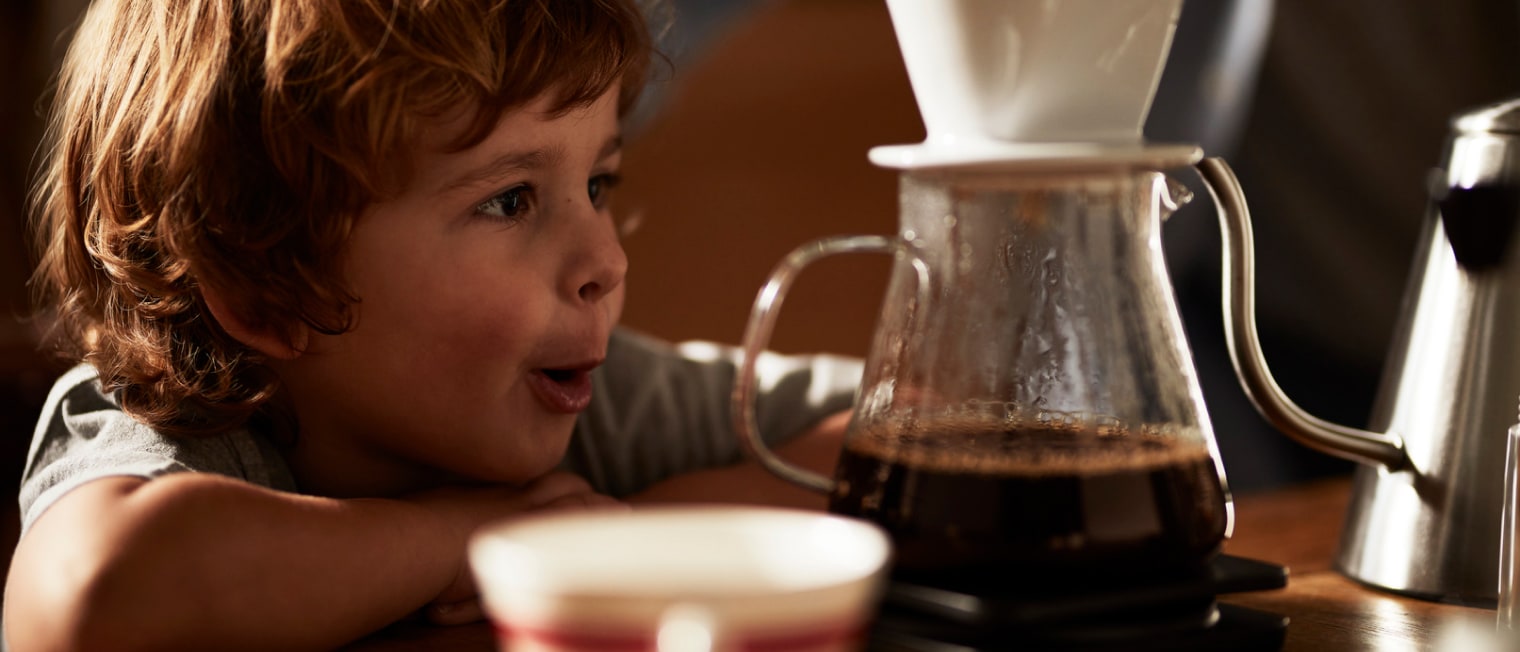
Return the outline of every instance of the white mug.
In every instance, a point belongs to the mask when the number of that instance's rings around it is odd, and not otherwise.
[[[486,611],[497,629],[501,650],[532,651],[718,652],[751,649],[830,652],[859,649],[882,589],[891,543],[878,527],[860,520],[814,512],[759,507],[703,506],[642,509],[625,512],[564,512],[515,518],[483,529],[470,541],[470,560]]]

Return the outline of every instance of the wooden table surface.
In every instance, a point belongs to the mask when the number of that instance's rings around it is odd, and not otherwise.
[[[1490,645],[1496,611],[1424,601],[1370,589],[1332,570],[1331,565],[1337,547],[1350,491],[1349,479],[1333,479],[1255,495],[1238,496],[1236,502],[1237,526],[1233,537],[1225,546],[1226,553],[1285,564],[1291,572],[1287,589],[1229,596],[1224,601],[1288,616],[1290,620],[1283,650],[1290,652],[1353,651],[1395,652],[1484,650]]]
[[[1334,572],[1331,567],[1349,495],[1350,480],[1339,477],[1260,494],[1236,496],[1236,532],[1224,548],[1229,554],[1280,563],[1290,568],[1290,579],[1286,589],[1228,596],[1224,601],[1289,617],[1284,652],[1417,652],[1431,650],[1478,650],[1493,628],[1494,610],[1419,601],[1369,589]],[[398,625],[347,648],[369,651],[430,650],[490,651],[494,649],[491,629],[485,623],[461,627],[439,628],[416,625]]]

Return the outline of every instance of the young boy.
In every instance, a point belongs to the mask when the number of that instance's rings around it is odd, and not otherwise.
[[[621,164],[618,121],[643,83],[651,49],[642,16],[627,0],[97,0],[78,31],[60,75],[37,206],[38,284],[55,313],[61,340],[82,363],[56,384],[36,432],[21,491],[24,530],[6,587],[4,623],[9,649],[320,649],[334,647],[420,610],[440,624],[480,617],[463,552],[470,532],[485,522],[536,509],[614,505],[622,498],[769,500],[777,483],[741,460],[726,415],[734,354],[718,346],[673,348],[616,328],[627,264],[608,205]],[[842,420],[820,418],[847,407],[860,370],[852,361],[774,357],[763,361],[762,426],[774,442],[807,430],[787,447],[826,467]]]

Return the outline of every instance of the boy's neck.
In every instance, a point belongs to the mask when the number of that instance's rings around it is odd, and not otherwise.
[[[289,391],[281,391],[273,399],[279,412],[288,416],[294,437],[281,437],[276,443],[302,493],[335,498],[392,498],[446,486],[465,484],[463,480],[447,472],[364,445],[363,439],[349,436],[317,414],[303,413]]]
[[[347,445],[342,438],[326,436],[321,432],[303,432],[291,446],[284,447],[283,451],[297,485],[303,493],[338,498],[379,497],[396,497],[448,485],[460,484],[459,480],[439,470],[425,467],[375,451]]]

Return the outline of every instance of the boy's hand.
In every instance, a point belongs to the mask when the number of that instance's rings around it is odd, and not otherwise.
[[[444,512],[458,525],[457,535],[463,542],[482,525],[525,512],[596,508],[628,509],[626,505],[610,497],[596,493],[584,479],[572,473],[557,471],[541,477],[522,487],[450,488],[427,492],[416,497],[419,503]],[[461,545],[459,568],[455,578],[422,612],[429,622],[439,625],[455,625],[479,621],[484,618],[465,549]]]

